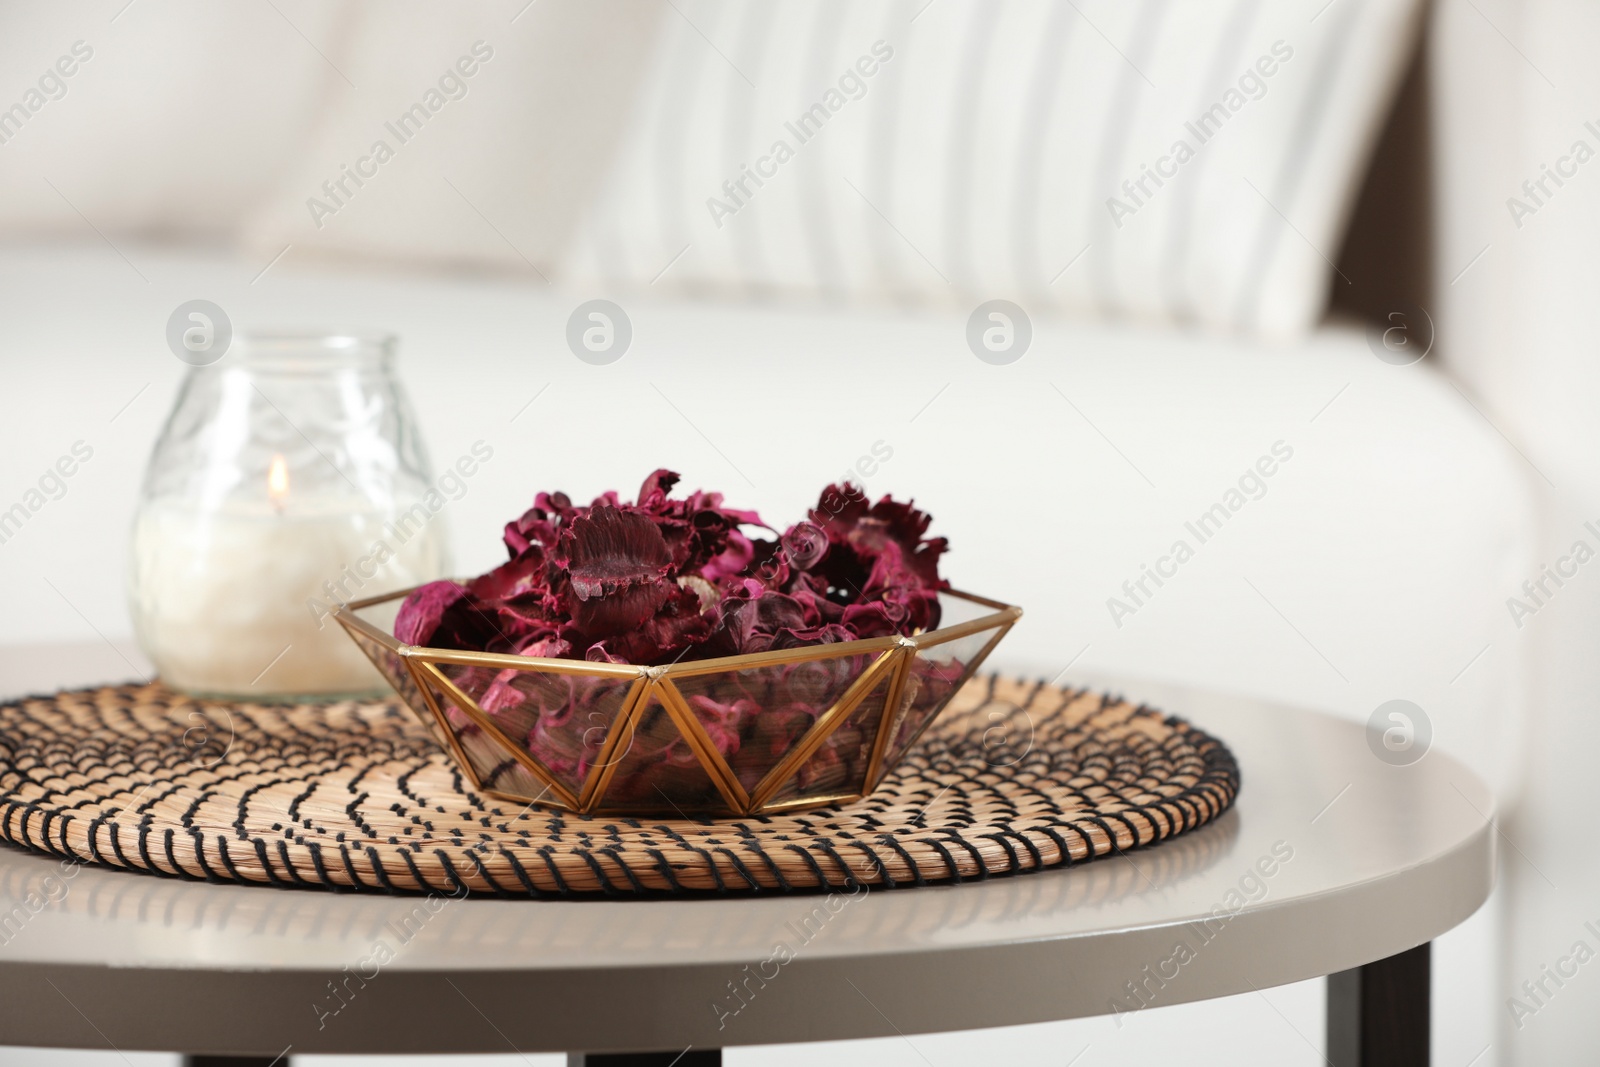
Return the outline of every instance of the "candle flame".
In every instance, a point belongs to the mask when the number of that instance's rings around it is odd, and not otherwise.
[[[270,464],[267,479],[267,487],[269,499],[275,508],[281,508],[289,490],[289,474],[286,460],[283,454],[274,454]]]

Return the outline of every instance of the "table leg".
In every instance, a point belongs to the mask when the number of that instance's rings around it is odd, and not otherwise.
[[[666,1052],[658,1053],[616,1053],[608,1054],[586,1053],[568,1053],[567,1067],[722,1067],[721,1051],[716,1049],[705,1050],[692,1048],[679,1053]]]
[[[1426,1067],[1430,1060],[1430,943],[1426,943],[1414,949],[1327,977],[1327,1058],[1332,1067]]]

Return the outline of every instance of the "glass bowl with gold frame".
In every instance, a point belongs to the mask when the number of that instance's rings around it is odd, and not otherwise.
[[[409,590],[347,604],[334,616],[479,791],[502,798],[600,815],[677,815],[684,818],[735,817],[792,811],[858,800],[876,788],[1023,613],[1020,608],[963,592],[941,592],[941,626],[915,635],[873,638],[649,667],[411,646],[391,636],[394,615]]]

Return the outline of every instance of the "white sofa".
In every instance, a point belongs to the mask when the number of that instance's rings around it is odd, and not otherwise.
[[[1029,613],[997,655],[1000,666],[1045,677],[1144,676],[1275,698],[1361,718],[1393,696],[1416,701],[1433,719],[1436,741],[1505,787],[1516,761],[1521,680],[1517,657],[1496,646],[1501,591],[1521,581],[1535,540],[1520,461],[1478,414],[1429,366],[1395,367],[1374,358],[1360,329],[1332,324],[1291,350],[1040,318],[1031,352],[1009,368],[980,364],[964,346],[964,315],[630,302],[634,345],[619,363],[599,368],[575,360],[562,341],[567,316],[581,294],[530,291],[525,285],[284,270],[271,287],[250,284],[257,263],[129,246],[125,250],[171,296],[205,291],[245,325],[351,322],[395,330],[403,339],[401,365],[435,461],[447,462],[481,438],[495,454],[448,510],[460,570],[477,571],[498,558],[497,527],[543,487],[590,495],[666,464],[774,515],[795,511],[881,441],[893,451],[866,487],[915,496],[953,542],[948,571],[964,586],[1023,604]],[[125,636],[124,544],[143,461],[182,375],[159,338],[160,308],[104,244],[14,248],[0,255],[0,288],[18,301],[6,325],[9,392],[0,434],[19,484],[81,437],[96,449],[63,498],[41,512],[0,551],[0,591],[21,609],[0,630],[9,642]],[[1463,973],[1486,967],[1488,944],[1470,944],[1458,969],[1449,937],[1440,946],[1442,1049],[1457,1051],[1483,1030],[1488,989],[1454,990]],[[1277,445],[1292,455],[1205,544],[1186,530]],[[1196,554],[1129,616],[1116,619],[1106,605],[1181,538]],[[1299,1015],[1308,1032],[1318,1031],[1314,996]],[[1259,1003],[1251,1025],[1283,1026]]]
[[[914,496],[953,543],[948,570],[961,586],[1023,604],[1029,614],[996,655],[999,667],[1052,678],[1146,677],[1277,699],[1362,720],[1389,698],[1414,700],[1433,720],[1434,743],[1466,759],[1514,805],[1535,752],[1557,761],[1547,739],[1528,740],[1535,648],[1508,631],[1504,602],[1543,560],[1542,479],[1490,420],[1494,407],[1441,372],[1438,358],[1396,367],[1375,356],[1363,323],[1331,318],[1299,340],[1274,342],[1052,312],[1035,314],[1032,348],[1011,366],[988,366],[966,348],[967,305],[901,306],[619,289],[635,333],[630,351],[612,366],[588,366],[565,349],[566,316],[596,288],[546,286],[529,270],[468,273],[392,262],[338,263],[234,239],[227,204],[208,209],[207,237],[170,225],[93,226],[97,210],[139,216],[101,192],[117,182],[76,171],[72,213],[45,199],[13,210],[0,256],[0,352],[8,388],[0,398],[0,445],[7,457],[6,505],[78,439],[94,447],[94,460],[0,549],[1,642],[127,639],[123,587],[127,530],[143,462],[184,370],[161,340],[167,313],[197,295],[226,307],[236,327],[374,328],[401,336],[401,367],[435,462],[447,462],[482,438],[496,454],[448,511],[459,571],[479,570],[498,557],[497,528],[539,489],[626,490],[659,465],[773,515],[792,514],[879,444],[893,452],[865,482],[869,491]],[[1208,1033],[1199,1062],[1321,1062],[1294,1030],[1320,1045],[1320,990],[1315,983],[1221,1004],[1159,1011],[1123,1032],[1104,1019],[984,1036],[1017,1060],[1068,1060],[1087,1043],[1086,1063],[1153,1059]],[[1518,1062],[1502,1000],[1529,969],[1506,973],[1507,935],[1539,924],[1504,895],[1436,948],[1435,1055],[1440,1063]],[[836,1062],[975,1062],[977,1037],[948,1035],[830,1049]],[[1470,324],[1492,294],[1454,291],[1439,316],[1440,352],[1473,351]],[[341,63],[339,17],[285,5],[290,17]],[[1470,57],[1483,43],[1449,10],[1437,13],[1433,39]],[[1237,489],[1245,500],[1204,543],[1185,527]],[[48,147],[31,149],[0,183],[50,178]],[[1181,538],[1196,550],[1160,584],[1136,584]],[[494,247],[493,223],[475,207],[454,222]],[[733,1063],[807,1062],[803,1050],[740,1053]],[[314,57],[298,56],[300,81],[334,78]],[[1439,212],[1448,215],[1460,175],[1440,178]],[[1548,1026],[1540,1050],[1558,1049],[1578,1031]],[[1429,77],[1448,86],[1462,68],[1436,59]],[[1462,239],[1438,238],[1440,272]],[[266,194],[244,185],[228,194],[240,205]],[[1544,836],[1530,826],[1516,843],[1535,851]],[[1266,455],[1273,475],[1240,481]],[[515,258],[546,263],[531,244]],[[482,261],[459,247],[447,259]]]

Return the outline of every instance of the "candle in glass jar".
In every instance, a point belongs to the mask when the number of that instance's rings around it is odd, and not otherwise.
[[[382,678],[329,615],[339,603],[426,582],[441,576],[444,538],[425,506],[399,512],[348,499],[295,498],[289,491],[288,468],[279,455],[268,470],[268,499],[227,501],[204,509],[191,503],[151,501],[141,509],[134,530],[132,594],[140,641],[168,684],[195,693],[257,697],[279,694],[326,695],[382,690]]]

